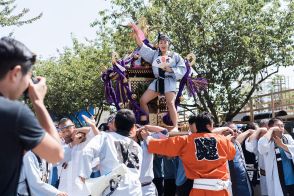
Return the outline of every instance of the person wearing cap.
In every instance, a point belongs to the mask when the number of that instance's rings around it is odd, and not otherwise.
[[[178,53],[169,51],[170,41],[167,35],[159,33],[158,38],[158,49],[154,50],[143,43],[142,37],[138,28],[135,24],[130,24],[130,27],[133,29],[135,41],[140,48],[138,53],[144,60],[152,65],[152,69],[155,76],[155,80],[151,83],[140,99],[140,105],[147,114],[148,115],[149,111],[147,103],[155,98],[160,95],[164,95],[166,99],[166,102],[170,117],[174,127],[171,131],[177,130],[177,124],[178,120],[177,113],[175,105],[177,82],[179,80],[181,80],[186,72],[186,68],[185,63],[182,57]],[[147,116],[141,116],[142,125],[148,122]]]

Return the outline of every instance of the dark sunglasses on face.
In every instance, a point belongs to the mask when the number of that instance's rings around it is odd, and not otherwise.
[[[76,126],[74,125],[70,124],[72,125],[67,125],[61,128],[58,128],[59,131],[61,131],[65,129],[67,129],[71,127],[72,127]]]

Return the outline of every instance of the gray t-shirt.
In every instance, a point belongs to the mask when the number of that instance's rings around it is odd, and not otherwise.
[[[17,193],[17,185],[18,183],[24,150],[30,150],[36,147],[41,141],[45,135],[45,131],[41,127],[39,123],[31,110],[24,104],[18,101],[12,101],[1,96],[0,97],[0,133],[2,141],[0,143],[0,187],[0,196],[15,196]]]

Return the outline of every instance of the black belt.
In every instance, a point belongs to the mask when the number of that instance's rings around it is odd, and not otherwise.
[[[153,183],[151,182],[144,182],[146,183],[141,183],[141,187],[144,187],[149,185]]]
[[[164,78],[163,76],[162,79],[169,78],[175,78],[171,75],[166,75]],[[156,79],[162,78],[160,76],[159,76],[157,77],[156,78]]]
[[[173,76],[169,75],[165,76],[165,75],[163,76],[158,76],[156,79],[155,87],[156,91],[157,92],[159,92],[162,96],[165,92],[163,91],[165,91],[164,80],[167,78],[173,78]]]

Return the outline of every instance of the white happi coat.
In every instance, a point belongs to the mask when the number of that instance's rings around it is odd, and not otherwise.
[[[70,156],[64,161],[68,164],[66,170],[59,166],[58,169],[60,177],[60,183],[58,189],[61,191],[65,192],[70,196],[87,196],[90,194],[85,185],[79,180],[80,162],[83,148],[88,144],[91,139],[95,136],[91,128],[89,132],[86,136],[86,141],[77,145],[76,145],[71,148],[67,147],[65,150],[65,154],[67,154]]]
[[[177,80],[181,80],[185,74],[187,70],[186,67],[185,62],[181,56],[177,53],[169,51],[167,53],[168,56],[171,56],[171,60],[170,65],[172,72],[165,72],[165,76],[164,83],[165,93],[168,92],[176,92],[177,82]],[[151,64],[159,57],[159,50],[154,50],[143,44],[139,51],[139,53],[145,61]],[[152,68],[155,78],[148,88],[149,89],[153,91],[156,91],[157,78],[159,77],[159,71],[158,67],[156,67],[152,66]]]
[[[29,151],[24,155],[23,159],[23,163],[19,180],[18,188],[17,193],[23,195],[29,195],[28,191],[25,181],[25,179],[27,180],[31,194],[30,195],[33,196],[43,195],[50,196],[55,196],[61,192],[51,185],[42,181],[41,179],[44,174],[45,171],[46,173],[46,161],[42,159],[41,160],[42,164],[40,164],[35,154],[31,151]]]
[[[269,141],[266,137],[262,136],[258,142],[258,149],[259,153],[263,155],[264,159],[266,176],[266,179],[268,191],[268,196],[283,196],[283,192],[281,186],[279,178],[278,169],[276,160],[275,149],[275,144],[273,140]],[[283,134],[287,139],[288,140],[288,144],[286,144],[290,152],[290,153],[286,152],[284,153],[288,156],[287,157],[292,159],[293,162],[292,156],[293,158],[294,156],[294,141],[290,134]]]
[[[94,137],[82,151],[82,156],[80,162],[81,167],[79,175],[84,178],[89,178],[92,171],[93,164],[91,163],[95,158],[99,157],[100,161],[99,165],[100,169],[101,175],[104,175],[109,173],[116,167],[123,162],[127,167],[127,172],[118,185],[117,189],[113,192],[111,196],[142,196],[141,184],[139,179],[141,170],[143,156],[141,147],[135,142],[131,139],[127,137],[120,135],[115,132],[101,132],[100,134]],[[101,194],[105,196],[105,193]]]
[[[248,137],[245,141],[245,146],[246,150],[250,152],[255,154],[258,158],[258,165],[260,169],[265,170],[264,162],[264,158],[263,155],[258,152],[258,140],[255,139],[250,141]],[[261,195],[268,195],[267,191],[266,176],[260,175],[260,185]]]
[[[158,194],[156,188],[152,181],[154,179],[153,164],[154,155],[153,154],[148,152],[148,147],[146,141],[142,141],[140,142],[143,153],[142,167],[141,169],[140,178],[140,182],[144,184],[145,183],[152,182],[150,185],[144,186],[142,188],[142,194],[145,196],[155,196]],[[160,139],[167,138],[167,135],[163,134],[160,132],[158,133],[154,133],[151,135],[153,138]],[[168,133],[169,132],[165,133],[168,134]]]

